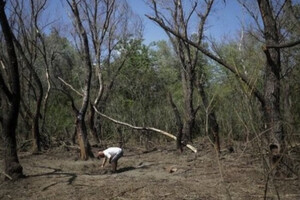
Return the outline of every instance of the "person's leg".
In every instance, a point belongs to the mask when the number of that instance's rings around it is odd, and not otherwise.
[[[112,171],[115,172],[117,171],[117,161],[112,161],[114,162],[111,162],[112,167]]]
[[[116,172],[117,170],[117,163],[119,159],[119,158],[123,156],[123,151],[119,152],[121,153],[115,155],[111,160],[112,168],[113,168],[113,172]]]

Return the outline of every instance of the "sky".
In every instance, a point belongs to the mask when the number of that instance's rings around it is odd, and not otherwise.
[[[226,1],[226,5],[221,1],[216,1],[217,3],[208,19],[208,28],[205,34],[212,37],[218,41],[222,40],[225,37],[229,38],[235,36],[238,30],[241,25],[241,21],[243,18],[243,11],[240,5],[234,0]],[[141,17],[143,21],[144,25],[144,43],[148,45],[149,44],[154,41],[163,40],[168,40],[167,36],[163,30],[154,22],[148,19],[145,14],[151,15],[153,12],[145,2],[145,0],[127,0],[133,11]],[[53,10],[51,17],[58,17],[63,18],[67,25],[70,20],[66,12],[68,9],[65,0],[49,0],[49,6],[51,10]]]
[[[241,27],[241,22],[243,19],[243,10],[236,0],[226,1],[226,4],[223,3],[223,1],[216,1],[217,3],[210,16],[208,19],[208,28],[205,34],[214,38],[221,41],[225,37],[230,38],[237,34],[238,29]],[[149,6],[145,4],[144,0],[128,0],[128,2],[131,6],[134,12],[141,16],[145,25],[144,35],[145,43],[148,44],[153,41],[162,40],[168,40],[167,36],[163,30],[154,22],[148,19],[145,14],[151,15],[153,13]]]

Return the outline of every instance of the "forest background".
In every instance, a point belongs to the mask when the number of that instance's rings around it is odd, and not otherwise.
[[[29,0],[7,1],[1,0],[0,65],[1,100],[0,104],[1,138],[0,149],[3,153],[5,177],[11,179],[22,177],[23,173],[18,158],[18,152],[25,151],[36,153],[62,145],[77,147],[80,151],[80,159],[85,160],[94,156],[91,150],[91,146],[104,147],[114,144],[124,147],[133,145],[143,145],[147,148],[167,143],[169,138],[158,133],[170,133],[176,137],[176,148],[182,152],[187,144],[191,144],[201,138],[206,137],[218,156],[224,148],[234,152],[241,145],[262,158],[262,167],[270,174],[276,175],[299,174],[296,167],[298,162],[289,156],[290,151],[299,146],[299,124],[300,120],[299,87],[299,51],[300,9],[298,1],[282,0],[262,1],[258,0],[253,3],[241,0],[234,2],[241,8],[243,17],[234,22],[236,29],[228,38],[219,25],[214,25],[214,18],[222,8],[228,6],[229,1],[144,1],[145,6],[150,10],[142,17],[137,14],[133,3],[128,4],[125,0],[107,0],[65,1]],[[163,40],[145,42],[144,24],[146,20],[164,33]],[[53,16],[53,9],[61,6],[62,16],[57,17]],[[280,163],[290,161],[285,172],[279,169]],[[212,27],[218,31],[218,38],[214,37],[215,31],[211,32]]]

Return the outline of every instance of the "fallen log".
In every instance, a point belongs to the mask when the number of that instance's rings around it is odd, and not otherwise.
[[[137,130],[142,130],[151,131],[155,132],[160,133],[171,138],[175,140],[177,140],[177,137],[172,134],[171,134],[167,132],[156,128],[150,127],[142,127],[134,126],[125,122],[122,122],[112,118],[98,111],[96,107],[94,106],[93,106],[96,112],[97,113],[103,117],[117,124],[129,127],[130,128]],[[191,145],[189,144],[182,144],[184,145],[195,153],[197,153],[197,149]]]

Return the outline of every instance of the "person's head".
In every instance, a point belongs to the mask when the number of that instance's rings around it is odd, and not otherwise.
[[[105,156],[103,152],[104,151],[99,151],[97,155],[97,158],[104,158]]]

